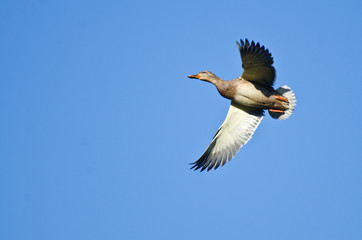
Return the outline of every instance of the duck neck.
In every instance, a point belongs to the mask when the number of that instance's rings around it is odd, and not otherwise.
[[[215,76],[214,78],[210,79],[209,78],[209,82],[213,83],[216,87],[219,93],[224,97],[230,99],[232,99],[234,92],[232,91],[233,87],[230,81],[223,80],[220,78]]]
[[[207,81],[213,84],[218,88],[218,86],[222,85],[222,82],[227,82],[225,81],[220,78],[216,76],[211,76],[206,80],[204,81]]]

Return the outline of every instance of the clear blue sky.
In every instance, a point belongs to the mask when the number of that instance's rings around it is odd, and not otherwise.
[[[213,3],[209,1],[3,1],[0,10],[0,108],[1,112],[0,149],[0,240],[85,239],[276,239],[312,240],[317,239],[362,240],[362,108],[361,104],[362,72],[361,1],[221,1]],[[202,172],[190,171],[188,164],[198,159],[210,142],[213,135],[226,116],[230,100],[222,98],[211,84],[186,77],[207,69],[226,80],[242,75],[241,62],[235,41],[246,37],[261,43],[272,51],[277,71],[276,87],[286,84],[292,87],[297,97],[296,111],[288,120],[278,121],[266,116],[251,140],[232,161],[216,171]]]

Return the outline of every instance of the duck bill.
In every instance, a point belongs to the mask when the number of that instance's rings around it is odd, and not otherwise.
[[[189,78],[193,78],[200,79],[200,78],[199,74],[195,74],[197,75],[188,75]]]

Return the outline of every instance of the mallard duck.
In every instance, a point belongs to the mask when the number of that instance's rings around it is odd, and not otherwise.
[[[246,39],[237,43],[240,53],[242,61],[242,66],[244,70],[243,74],[239,77],[233,80],[225,81],[208,71],[202,71],[195,75],[189,75],[188,78],[194,78],[209,82],[215,85],[221,96],[231,100],[231,104],[225,120],[214,136],[211,143],[199,159],[193,163],[191,169],[197,170],[201,168],[201,171],[206,170],[216,169],[232,159],[236,154],[250,139],[263,118],[265,109],[267,109],[271,117],[279,120],[288,118],[292,113],[296,104],[295,96],[291,89],[286,85],[274,90],[273,86],[276,75],[272,56],[268,49],[253,41],[251,43]]]

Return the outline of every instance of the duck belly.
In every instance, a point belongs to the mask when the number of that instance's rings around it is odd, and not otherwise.
[[[245,106],[259,108],[267,109],[273,107],[275,104],[274,90],[272,89],[268,89],[260,87],[257,88],[255,85],[250,83],[251,84],[244,84],[238,87],[236,93],[233,98],[233,101]]]

